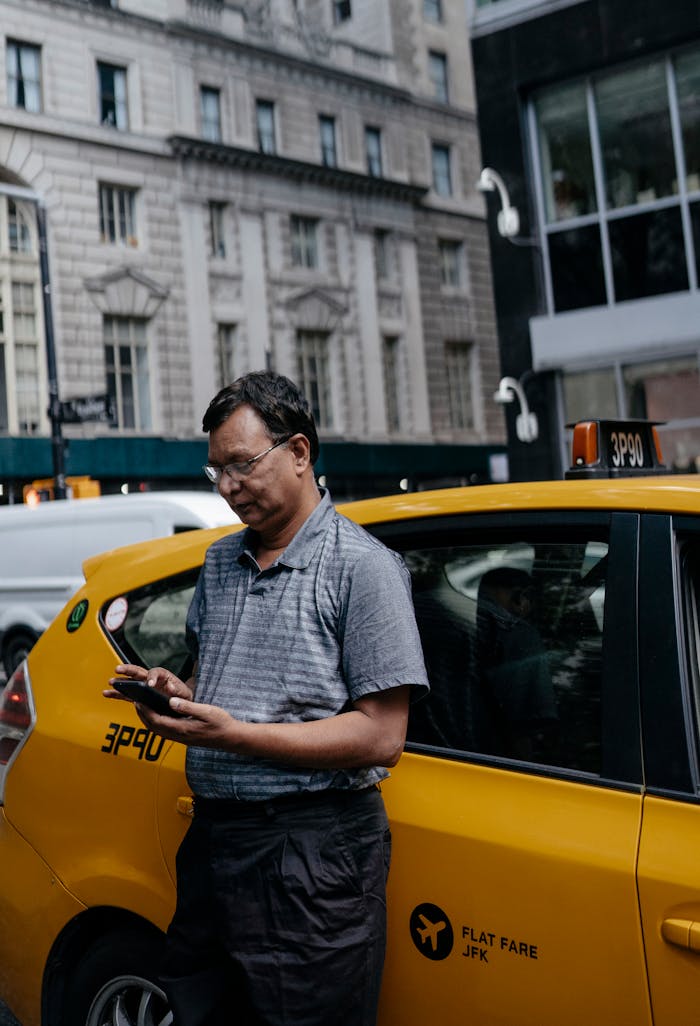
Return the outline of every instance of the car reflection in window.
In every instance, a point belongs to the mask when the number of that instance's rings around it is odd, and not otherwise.
[[[413,577],[415,606],[432,688],[430,698],[413,706],[408,737],[411,743],[456,751],[509,758],[598,774],[600,770],[600,690],[607,545],[600,540],[544,543],[540,540],[415,550],[403,553]]]

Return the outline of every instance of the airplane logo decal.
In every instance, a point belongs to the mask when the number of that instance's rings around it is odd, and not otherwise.
[[[415,907],[410,918],[410,933],[415,946],[422,955],[431,960],[441,960],[447,957],[452,950],[454,939],[453,930],[447,914],[438,906],[431,903],[423,903]]]
[[[443,919],[435,923],[430,922],[423,914],[419,914],[418,918],[423,923],[423,928],[418,927],[418,932],[424,944],[429,938],[433,951],[437,950],[437,934],[446,927],[446,923]]]

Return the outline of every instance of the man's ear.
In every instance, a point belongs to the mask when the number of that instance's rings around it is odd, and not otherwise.
[[[310,444],[305,435],[298,433],[291,438],[287,444],[288,449],[292,452],[294,459],[295,465],[299,472],[303,472],[310,464]]]

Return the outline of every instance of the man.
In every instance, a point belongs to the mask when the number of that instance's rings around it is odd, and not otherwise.
[[[535,608],[535,585],[530,574],[519,568],[501,566],[486,572],[480,580],[477,607],[477,668],[479,693],[481,700],[480,744],[484,750],[509,757],[533,760],[544,758],[555,740],[557,716],[556,703],[546,650],[537,627],[531,621]]]
[[[178,854],[178,901],[168,936],[163,980],[178,1026],[371,1026],[375,1021],[385,942],[385,887],[391,840],[378,784],[402,753],[411,687],[423,692],[427,685],[405,566],[394,553],[334,510],[328,494],[319,491],[312,471],[319,444],[312,416],[300,391],[285,377],[263,371],[247,375],[217,393],[204,416],[203,427],[209,434],[209,461],[204,471],[248,528],[211,546],[188,614],[188,637],[197,668],[194,678],[184,683],[162,668],[117,667],[117,673],[138,677],[170,696],[170,707],[187,718],[164,717],[138,705],[141,720],[157,733],[187,745],[187,775],[195,796],[195,817]]]

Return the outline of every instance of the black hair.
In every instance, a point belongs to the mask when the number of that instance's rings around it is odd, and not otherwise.
[[[221,389],[211,401],[204,415],[202,425],[204,432],[209,433],[219,427],[242,405],[248,405],[259,415],[273,443],[301,432],[308,440],[310,447],[310,460],[313,465],[319,456],[319,443],[316,426],[308,403],[302,391],[286,376],[269,371],[255,371],[247,374]]]

